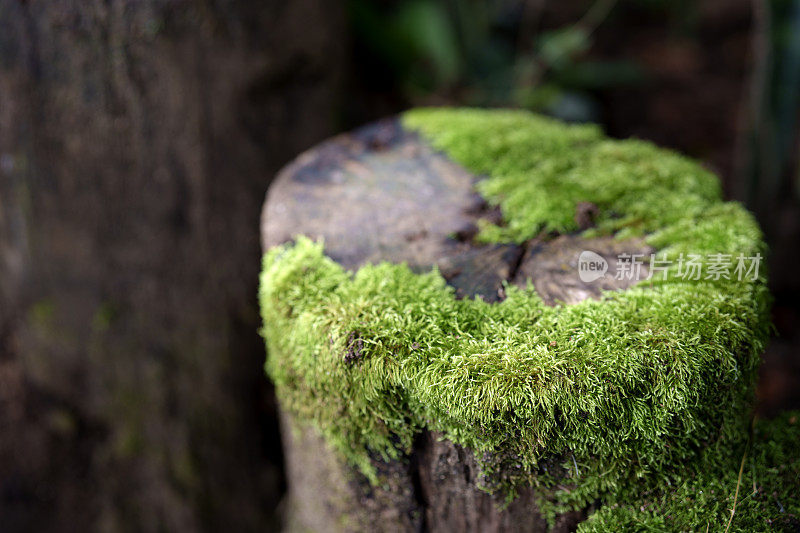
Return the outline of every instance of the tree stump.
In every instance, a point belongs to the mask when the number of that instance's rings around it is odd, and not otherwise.
[[[266,366],[281,404],[293,527],[322,531],[567,531],[597,525],[596,505],[609,517],[620,505],[644,510],[655,495],[692,478],[709,450],[728,457],[749,429],[747,420],[760,355],[769,333],[768,297],[763,272],[724,269],[724,259],[757,262],[764,248],[756,222],[740,205],[722,202],[717,179],[695,162],[641,141],[613,141],[591,126],[570,126],[520,111],[419,109],[333,139],[302,155],[281,172],[270,191],[262,214],[263,267],[259,294],[268,353]],[[684,255],[710,262],[706,271],[683,269]],[[668,510],[659,519],[685,531]]]
[[[600,294],[600,289],[624,289],[632,281],[607,278],[600,284],[581,282],[576,273],[576,261],[581,250],[593,250],[608,261],[612,270],[620,253],[650,253],[642,240],[616,241],[610,238],[585,239],[574,235],[535,238],[523,244],[480,244],[473,239],[481,219],[500,223],[499,210],[490,208],[474,190],[477,177],[429,146],[416,134],[405,130],[397,119],[387,119],[332,139],[299,156],[280,173],[271,187],[262,214],[262,244],[265,251],[300,234],[325,241],[325,254],[349,269],[383,261],[408,264],[414,271],[423,272],[436,266],[461,299],[479,296],[490,303],[504,298],[503,282],[524,285],[529,278],[547,303],[575,302]],[[318,531],[334,529],[373,531],[548,531],[547,523],[539,512],[531,492],[524,491],[506,508],[500,498],[478,489],[479,474],[472,453],[428,430],[419,435],[406,461],[377,461],[383,484],[376,488],[334,454],[314,429],[282,413],[284,445],[291,502],[291,525]],[[552,531],[571,531],[586,515],[586,510],[560,514]]]

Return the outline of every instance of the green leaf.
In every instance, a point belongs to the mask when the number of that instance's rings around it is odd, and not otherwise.
[[[428,0],[419,0],[401,5],[393,20],[392,29],[401,42],[412,54],[413,60],[426,62],[431,70],[437,85],[452,83],[459,77],[462,63],[457,41],[455,29],[443,6],[439,3]]]
[[[544,33],[540,38],[538,46],[538,52],[542,60],[554,69],[564,68],[578,56],[588,51],[591,45],[591,41],[589,36],[583,29],[575,27],[571,27]]]

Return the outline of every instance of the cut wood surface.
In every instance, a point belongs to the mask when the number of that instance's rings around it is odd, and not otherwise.
[[[641,240],[616,241],[608,237],[588,239],[567,235],[551,239],[539,238],[523,244],[478,244],[473,239],[478,230],[478,219],[501,223],[498,211],[487,206],[473,188],[478,178],[426,144],[414,133],[405,131],[396,119],[387,119],[351,133],[340,135],[302,154],[279,174],[269,191],[262,215],[262,245],[265,250],[301,235],[324,240],[326,254],[348,269],[354,269],[364,264],[385,261],[408,264],[415,271],[426,271],[436,265],[460,297],[480,296],[489,301],[502,300],[502,283],[507,280],[523,286],[529,278],[548,305],[560,301],[572,303],[600,294],[601,289],[625,289],[632,280],[607,277],[592,283],[582,283],[577,275],[577,257],[583,249],[593,251],[606,258],[613,273],[619,253],[651,253]],[[583,210],[577,210],[576,217],[584,217]]]
[[[459,298],[478,296],[491,303],[504,299],[504,281],[524,286],[530,281],[547,304],[572,303],[600,295],[602,289],[625,289],[632,281],[609,276],[592,283],[582,283],[578,276],[577,259],[582,250],[591,250],[606,259],[613,274],[621,253],[648,255],[651,250],[640,240],[617,241],[610,237],[587,239],[574,235],[543,235],[522,244],[482,244],[475,241],[480,219],[503,224],[498,210],[487,206],[473,189],[478,178],[430,147],[415,134],[404,130],[397,119],[388,119],[332,139],[299,156],[280,173],[269,191],[262,215],[262,245],[265,250],[301,235],[324,240],[326,254],[348,269],[383,261],[406,264],[419,273],[437,267]],[[292,526],[320,531],[335,528],[342,530],[547,531],[547,525],[536,506],[532,493],[522,492],[508,508],[501,508],[501,499],[479,489],[480,477],[472,452],[426,431],[419,436],[408,458],[390,463],[374,460],[384,483],[374,488],[354,469],[343,463],[313,430],[283,413],[284,433]],[[554,531],[571,531],[586,515],[586,510],[559,516]],[[581,204],[575,214],[579,227],[589,227],[594,206]]]

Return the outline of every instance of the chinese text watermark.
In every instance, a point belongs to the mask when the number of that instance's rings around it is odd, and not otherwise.
[[[578,259],[578,271],[581,281],[587,283],[595,281],[608,275],[617,280],[627,280],[636,281],[653,279],[658,280],[676,279],[685,280],[710,280],[715,281],[722,280],[757,281],[762,258],[760,252],[750,257],[743,254],[680,254],[677,258],[669,259],[663,254],[637,254],[623,253],[616,256],[615,269],[609,272],[609,261],[596,252],[586,250],[581,253]]]

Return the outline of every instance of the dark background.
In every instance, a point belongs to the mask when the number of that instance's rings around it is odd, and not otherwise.
[[[776,338],[766,352],[756,407],[761,417],[800,406],[800,375],[798,114],[800,98],[800,2],[793,0],[595,0],[426,0],[408,1],[86,0],[0,0],[0,531],[118,531],[271,530],[279,527],[284,484],[274,398],[262,370],[264,354],[256,302],[259,210],[271,178],[290,159],[327,136],[416,105],[518,106],[573,121],[595,121],[616,137],[640,136],[698,158],[720,175],[728,198],[742,201],[757,214],[769,241]]]

